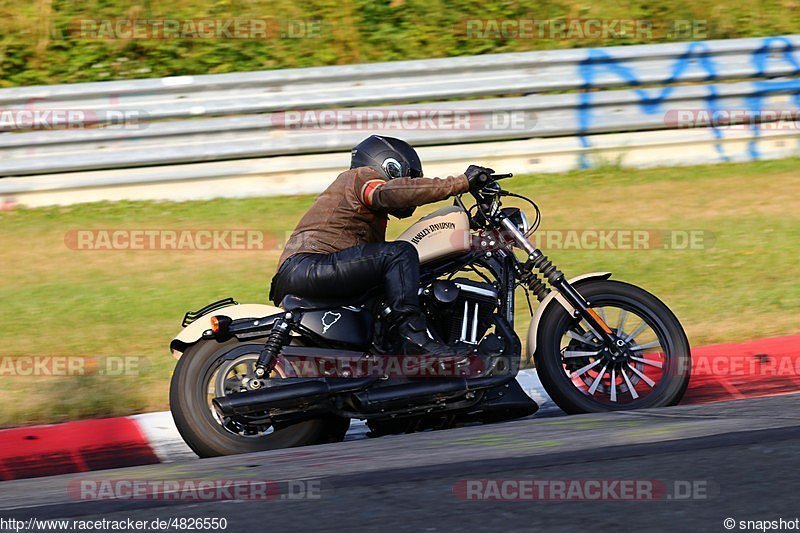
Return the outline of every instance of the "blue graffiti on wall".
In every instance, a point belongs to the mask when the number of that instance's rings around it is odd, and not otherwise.
[[[769,37],[763,39],[760,47],[753,52],[749,58],[752,68],[744,77],[759,78],[751,83],[752,88],[745,100],[745,112],[757,117],[762,112],[765,98],[777,94],[788,94],[796,113],[800,108],[800,79],[768,79],[777,72],[784,76],[800,74],[800,64],[794,44],[787,37]],[[590,49],[578,68],[583,90],[581,94],[578,109],[578,138],[582,147],[588,149],[592,147],[590,137],[597,107],[593,107],[594,89],[609,85],[609,78],[617,78],[620,85],[635,87],[655,81],[637,72],[637,68],[627,65],[604,49]],[[676,83],[688,81],[697,82],[712,82],[724,77],[731,77],[730,73],[720,73],[714,54],[706,42],[686,43],[684,52],[674,61],[668,74],[657,82],[667,86],[653,89],[635,88],[641,113],[652,115],[664,113],[664,104],[676,89]],[[714,117],[720,110],[720,85],[711,83],[703,86],[706,92],[703,98],[708,114]],[[761,155],[759,151],[760,125],[756,122],[747,125],[752,131],[752,137],[748,145],[748,156],[752,159],[759,159]],[[712,123],[711,130],[716,141],[715,148],[721,160],[729,161],[723,142],[725,130]],[[579,163],[583,168],[591,166],[587,151],[582,153]],[[598,83],[599,76],[603,76],[603,83]]]

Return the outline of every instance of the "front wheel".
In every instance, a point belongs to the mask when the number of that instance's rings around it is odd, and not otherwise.
[[[539,324],[535,360],[537,371],[545,389],[556,404],[569,414],[645,408],[675,405],[680,401],[688,384],[691,365],[690,347],[684,331],[677,318],[663,302],[643,289],[623,282],[606,280],[582,282],[577,289],[624,343],[612,357],[590,330],[584,320],[572,317],[561,305],[553,304],[545,312]]]
[[[255,378],[255,363],[264,344],[256,342],[242,343],[232,340],[222,343],[212,340],[202,340],[187,349],[178,362],[172,378],[170,390],[170,406],[174,421],[182,437],[192,450],[201,457],[236,454],[338,441],[343,439],[349,426],[349,419],[330,415],[303,421],[288,426],[274,427],[266,414],[223,419],[212,406],[211,400],[215,397],[246,390],[248,381]],[[285,374],[278,365],[264,382],[264,386],[277,386]],[[242,346],[252,347],[252,351],[231,352],[235,348]]]

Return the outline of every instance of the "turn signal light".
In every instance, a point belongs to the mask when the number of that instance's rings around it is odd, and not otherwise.
[[[210,319],[211,327],[211,331],[216,335],[227,332],[228,327],[232,321],[229,317],[220,315],[221,316],[212,316]]]

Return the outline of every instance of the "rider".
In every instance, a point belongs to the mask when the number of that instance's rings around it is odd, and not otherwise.
[[[350,170],[341,173],[317,199],[300,221],[289,239],[279,260],[279,268],[272,281],[270,297],[277,305],[288,294],[312,298],[344,300],[361,296],[371,289],[382,286],[389,313],[390,324],[395,327],[407,353],[417,355],[448,355],[459,351],[430,339],[418,299],[420,269],[418,253],[413,245],[404,241],[385,242],[385,232],[389,214],[399,218],[410,217],[417,206],[439,201],[483,186],[487,176],[493,173],[492,169],[471,165],[463,175],[444,178],[423,178],[421,161],[417,153],[408,143],[396,138],[372,135],[352,149]]]

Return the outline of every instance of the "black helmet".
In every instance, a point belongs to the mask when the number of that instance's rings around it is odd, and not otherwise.
[[[370,167],[377,171],[388,180],[399,177],[407,177],[414,178],[422,176],[422,167],[420,159],[414,148],[404,141],[399,139],[376,135],[372,135],[353,148],[351,152],[351,168]]]

